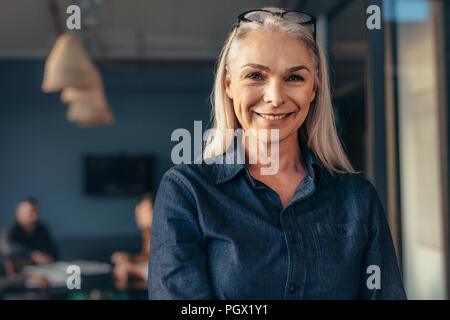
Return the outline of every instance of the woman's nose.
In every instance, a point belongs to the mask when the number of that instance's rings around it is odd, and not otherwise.
[[[275,107],[278,107],[284,104],[285,102],[282,85],[279,81],[274,80],[269,83],[266,89],[264,97],[264,102],[271,104]]]

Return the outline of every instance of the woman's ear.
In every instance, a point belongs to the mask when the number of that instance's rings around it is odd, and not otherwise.
[[[231,78],[230,73],[228,69],[228,67],[226,67],[225,74],[225,78],[224,83],[227,96],[231,99],[232,99],[231,88]]]
[[[311,97],[310,99],[310,103],[312,103],[316,97],[317,93],[317,84],[314,84],[313,92]]]
[[[317,95],[318,85],[316,79],[318,78],[318,74],[319,72],[317,69],[316,74],[317,72],[317,77],[314,82],[314,84],[313,93],[311,97],[310,102],[311,103],[313,102]]]

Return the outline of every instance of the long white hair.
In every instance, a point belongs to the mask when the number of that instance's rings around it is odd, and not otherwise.
[[[331,101],[327,63],[320,44],[315,40],[312,32],[309,28],[274,15],[264,15],[262,22],[242,22],[231,31],[227,38],[219,56],[216,71],[214,86],[211,95],[213,130],[214,134],[210,136],[205,144],[204,153],[205,158],[221,155],[227,150],[230,141],[226,140],[226,131],[230,129],[239,129],[240,125],[235,115],[232,100],[226,95],[225,83],[226,69],[230,62],[232,56],[238,55],[238,43],[252,31],[256,30],[263,31],[272,28],[278,28],[297,38],[305,43],[312,58],[316,72],[315,73],[316,96],[311,105],[305,121],[299,130],[299,143],[305,143],[318,159],[330,172],[351,173],[356,173],[346,155],[337,134],[333,109]],[[261,8],[274,12],[283,12],[285,9],[271,7]]]

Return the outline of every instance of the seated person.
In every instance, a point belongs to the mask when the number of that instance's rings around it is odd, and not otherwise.
[[[1,235],[0,246],[0,251],[7,259],[9,263],[7,273],[12,276],[22,266],[30,264],[36,264],[40,265],[53,263],[58,257],[57,249],[47,229],[43,223],[39,221],[39,209],[37,200],[30,198],[20,202],[16,210],[15,221],[4,229]]]
[[[145,193],[141,200],[136,206],[135,211],[135,219],[137,225],[141,231],[142,241],[142,251],[136,254],[119,251],[114,253],[111,257],[111,261],[115,265],[113,273],[116,279],[116,287],[123,288],[134,282],[139,288],[139,283],[141,283],[143,288],[146,288],[148,275],[148,262],[150,250],[150,239],[153,216],[153,209],[155,194],[153,192]]]
[[[23,289],[27,287],[27,281],[32,281],[36,285],[38,289],[45,290],[51,288],[51,284],[49,280],[45,276],[37,274],[27,275],[20,274],[16,275],[6,278],[0,278],[0,293],[12,290]]]

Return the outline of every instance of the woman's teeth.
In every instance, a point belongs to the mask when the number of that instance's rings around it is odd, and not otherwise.
[[[291,113],[285,113],[287,114],[277,115],[271,115],[261,114],[257,114],[264,118],[272,120],[279,120],[284,118],[290,114]]]

